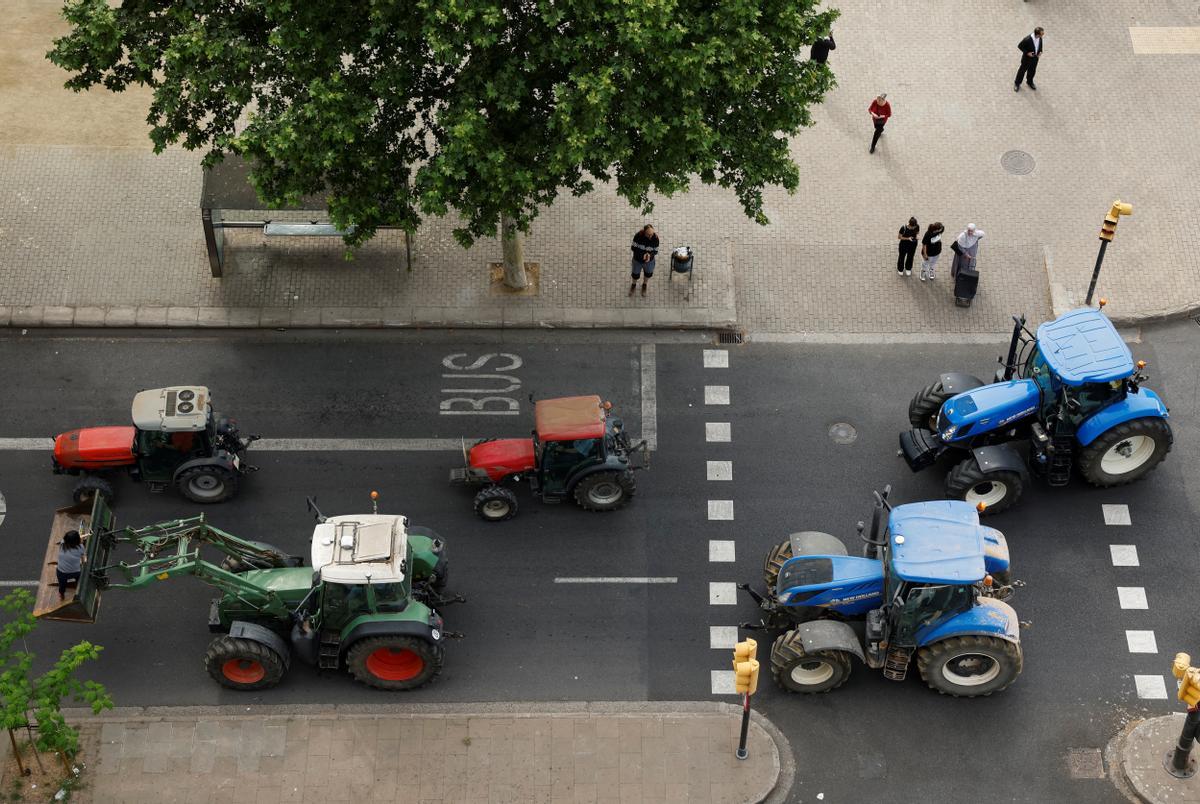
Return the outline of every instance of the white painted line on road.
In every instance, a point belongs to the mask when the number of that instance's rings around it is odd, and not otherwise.
[[[16,580],[14,581],[0,581],[0,587],[36,587],[39,585],[39,581],[28,581]]]
[[[459,438],[367,439],[302,439],[263,439],[254,443],[251,448],[251,453],[260,451],[311,452],[373,451],[461,451],[464,440]],[[467,446],[473,444],[476,439],[464,439]]]
[[[1163,676],[1159,675],[1134,675],[1134,679],[1138,697],[1142,699],[1159,700],[1164,700],[1168,698],[1166,687]]]
[[[707,463],[707,480],[712,481],[732,481],[732,461],[717,461],[709,460]]]
[[[710,386],[706,385],[704,391],[705,405],[730,405],[730,391],[729,386]]]
[[[0,450],[13,451],[34,451],[49,450],[53,449],[53,438],[45,437],[39,438],[0,438]]]
[[[734,519],[733,500],[708,500],[708,519],[711,521],[730,521]]]
[[[1117,587],[1121,609],[1148,609],[1148,604],[1145,589],[1142,587]]]
[[[732,650],[738,640],[738,626],[710,626],[710,649],[728,649]]]
[[[1128,505],[1118,504],[1103,504],[1102,507],[1104,519],[1106,525],[1120,526],[1127,526],[1131,525],[1131,519]]]
[[[728,359],[728,350],[721,350],[705,349],[703,352],[703,360],[704,368],[728,368],[729,364]]]
[[[559,584],[673,584],[678,582],[677,577],[628,577],[603,576],[599,577],[554,577],[554,583]]]
[[[705,424],[706,437],[706,441],[712,443],[724,443],[731,442],[731,424],[727,422],[709,422]]]
[[[1113,544],[1108,546],[1110,547],[1111,560],[1113,566],[1130,566],[1135,567],[1139,566],[1139,560],[1136,545],[1121,545]]]
[[[641,386],[640,390],[642,427],[641,438],[645,439],[650,450],[655,451],[657,447],[657,398],[656,352],[654,344],[642,344],[640,355],[640,372]]]
[[[1145,653],[1154,654],[1158,653],[1155,635],[1152,630],[1125,630],[1129,652],[1134,653]]]
[[[709,672],[711,673],[711,691],[713,695],[736,694],[736,682],[734,670],[714,670]]]
[[[709,582],[709,591],[710,605],[736,605],[737,601],[737,592],[736,583],[732,582]]]
[[[735,542],[731,540],[709,540],[709,558],[710,562],[735,562]]]

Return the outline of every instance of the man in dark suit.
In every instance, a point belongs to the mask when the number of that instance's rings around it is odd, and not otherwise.
[[[1039,59],[1043,52],[1043,36],[1044,32],[1041,27],[1036,27],[1033,33],[1022,39],[1018,46],[1022,54],[1021,63],[1015,79],[1014,91],[1019,93],[1021,81],[1024,79],[1031,90],[1037,90],[1034,80]]]
[[[811,47],[810,56],[811,60],[821,64],[825,64],[827,60],[829,52],[836,49],[836,45],[831,32],[828,36],[817,39]]]

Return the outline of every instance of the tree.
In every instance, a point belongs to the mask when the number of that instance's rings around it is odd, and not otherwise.
[[[422,215],[458,214],[457,238],[463,246],[502,230],[508,284],[524,284],[519,234],[562,191],[587,194],[595,181],[614,181],[618,194],[648,214],[651,192],[669,196],[687,189],[692,177],[733,190],[749,217],[764,224],[762,189],[771,184],[795,191],[800,172],[789,156],[789,138],[811,123],[809,110],[834,84],[828,67],[805,60],[806,45],[827,32],[839,12],[818,9],[818,0],[320,0],[140,0],[111,7],[106,0],[68,0],[63,13],[73,28],[47,56],[72,75],[66,86],[79,91],[100,84],[115,92],[137,83],[154,89],[148,120],[156,152],[177,141],[190,149],[204,148],[209,163],[232,151],[250,159],[259,196],[273,204],[294,202],[303,195],[329,191],[331,217],[342,228],[356,226],[347,243],[365,243],[381,224],[415,229]]]

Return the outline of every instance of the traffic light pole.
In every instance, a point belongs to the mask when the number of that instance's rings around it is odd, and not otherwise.
[[[1196,764],[1189,759],[1193,743],[1197,740],[1197,734],[1200,729],[1200,706],[1194,706],[1188,708],[1184,724],[1177,745],[1169,757],[1166,766],[1167,771],[1176,778],[1191,778],[1196,772]]]
[[[1101,239],[1100,246],[1098,254],[1085,301],[1085,306],[1090,306],[1097,282],[1101,267],[1109,241],[1105,239]]]
[[[744,760],[748,758],[747,742],[750,713],[750,694],[747,692],[743,694],[743,711],[739,744],[736,753],[736,757],[740,760]]]

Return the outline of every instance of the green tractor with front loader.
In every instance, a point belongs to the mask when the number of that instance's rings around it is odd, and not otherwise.
[[[222,686],[236,690],[261,690],[278,685],[294,658],[324,670],[347,669],[357,681],[382,690],[409,690],[424,686],[441,672],[445,639],[459,635],[446,631],[438,609],[463,598],[444,595],[448,567],[445,543],[432,530],[410,526],[404,516],[377,513],[324,517],[310,498],[309,506],[318,519],[311,541],[311,564],[270,544],[238,538],[208,524],[203,515],[136,528],[116,528],[114,514],[104,496],[96,493],[90,500],[57,510],[33,614],[42,619],[95,623],[102,593],[116,589],[135,590],[154,586],[178,576],[193,576],[222,592],[210,605],[208,626],[217,636],[208,646],[204,661],[209,675]],[[82,573],[72,594],[60,598],[55,570],[58,546],[69,530],[78,530],[86,543]],[[218,563],[200,557],[205,546],[223,555]],[[134,561],[117,560],[118,552],[136,553]]]

